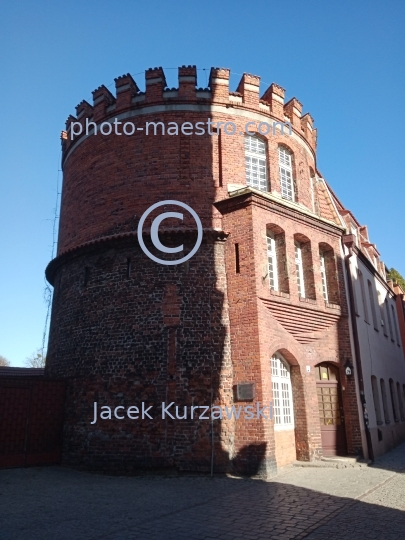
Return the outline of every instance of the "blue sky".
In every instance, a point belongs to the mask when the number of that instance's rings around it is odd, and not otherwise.
[[[377,1],[271,0],[249,1],[208,0],[88,1],[55,2],[41,0],[33,1],[2,2],[0,22],[0,64],[2,104],[0,131],[0,220],[1,249],[0,280],[0,353],[17,366],[23,365],[26,357],[41,345],[46,309],[43,299],[44,270],[52,254],[52,224],[60,162],[60,133],[68,116],[82,99],[91,100],[91,91],[102,84],[113,85],[115,77],[130,72],[143,90],[145,69],[156,66],[165,67],[168,86],[177,86],[177,66],[194,63],[198,67],[198,86],[206,86],[206,75],[212,65],[232,69],[231,86],[234,91],[243,72],[261,75],[262,91],[273,81],[286,88],[286,98],[297,97],[314,118],[318,133],[318,167],[343,202],[369,230],[371,240],[376,243],[386,264],[405,274],[405,253],[401,242],[403,234],[405,154],[403,128],[405,124],[404,90],[405,2],[398,0]]]

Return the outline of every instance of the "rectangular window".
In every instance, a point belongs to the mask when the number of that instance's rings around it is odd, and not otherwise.
[[[320,252],[320,266],[322,282],[322,287],[323,295],[325,302],[328,302],[328,296],[327,281],[326,274],[325,257],[323,252]]]
[[[292,170],[292,157],[291,153],[287,148],[280,146],[278,150],[279,154],[279,166],[280,182],[281,194],[283,198],[293,201],[295,200],[293,179]]]
[[[245,135],[245,157],[246,179],[247,185],[248,185],[259,190],[268,191],[267,172],[266,145],[262,140],[257,137]]]
[[[377,293],[378,299],[379,309],[380,307],[381,324],[383,328],[384,335],[387,336],[387,329],[385,317],[384,312],[384,306],[382,301],[381,300],[381,295],[379,291]]]
[[[393,332],[392,328],[391,317],[389,309],[389,304],[388,299],[386,296],[385,303],[386,313],[388,322],[389,332],[390,337],[392,341],[394,341]]]
[[[375,301],[372,286],[370,280],[367,280],[368,288],[369,298],[371,309],[374,328],[374,329],[378,331],[377,317],[376,314],[375,305]]]
[[[298,293],[300,297],[305,298],[305,289],[303,269],[302,258],[302,251],[301,244],[295,241],[295,257],[296,273],[297,279]]]
[[[290,398],[290,391],[289,384],[287,383],[282,382],[281,385],[282,401],[283,413],[284,423],[286,424],[290,424],[292,423],[291,419]]]
[[[270,288],[278,292],[278,279],[277,264],[276,251],[275,238],[272,233],[267,233],[267,248],[268,268],[268,272]]]
[[[396,316],[394,306],[391,304],[392,319],[395,332],[396,340],[396,341],[399,346],[400,342],[399,339],[399,335]]]
[[[239,248],[239,244],[237,243],[234,244],[235,248],[235,271],[238,275],[240,272],[240,261]]]

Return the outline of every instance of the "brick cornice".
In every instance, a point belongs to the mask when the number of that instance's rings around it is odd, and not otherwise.
[[[105,248],[119,248],[134,245],[137,238],[137,231],[132,231],[113,235],[105,236],[83,243],[58,254],[58,256],[49,262],[45,271],[45,275],[48,282],[53,285],[56,271],[69,260],[87,254],[96,253]],[[203,241],[221,241],[225,240],[228,234],[221,230],[211,229],[203,229]],[[193,236],[197,236],[197,231],[186,229],[175,229],[177,230],[163,231],[159,233],[162,238],[170,238],[181,235]],[[143,235],[149,235],[151,232],[145,229]]]
[[[289,203],[267,192],[263,192],[247,186],[239,190],[229,198],[218,201],[214,204],[222,214],[231,212],[247,206],[254,205],[270,211],[284,217],[287,217],[299,223],[304,223],[321,231],[331,233],[339,237],[342,235],[345,229],[341,226],[324,219],[293,203]]]

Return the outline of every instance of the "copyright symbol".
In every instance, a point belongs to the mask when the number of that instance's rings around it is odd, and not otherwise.
[[[203,232],[201,220],[195,211],[188,205],[179,201],[173,200],[166,200],[154,204],[147,209],[142,216],[139,222],[137,232],[139,244],[144,253],[152,260],[160,264],[167,265],[175,265],[180,264],[190,259],[197,251],[201,245]],[[147,248],[143,240],[142,232],[145,221],[150,213],[157,208],[164,205],[174,205],[185,209],[191,214],[195,221],[197,226],[197,240],[195,245],[189,253],[181,259],[175,260],[166,260],[160,259],[152,254]],[[183,251],[183,244],[173,248],[164,246],[160,241],[158,235],[159,227],[162,221],[168,218],[176,218],[182,220],[184,219],[183,213],[175,212],[166,212],[161,214],[152,221],[151,230],[150,234],[153,245],[160,251],[164,253],[177,253]]]

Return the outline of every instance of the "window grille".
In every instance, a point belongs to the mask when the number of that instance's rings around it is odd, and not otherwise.
[[[278,279],[277,262],[276,251],[275,238],[273,233],[267,233],[267,249],[268,267],[268,271],[270,288],[276,291],[278,290]]]
[[[305,298],[305,289],[303,269],[302,256],[302,248],[300,243],[296,242],[295,245],[295,259],[296,271],[298,291],[299,296]]]
[[[279,146],[278,150],[279,156],[279,168],[280,180],[281,194],[283,198],[293,201],[295,200],[294,187],[292,171],[292,155],[290,151],[285,147]]]
[[[291,380],[290,375],[290,368],[283,358],[277,354],[271,359],[272,377],[273,403],[274,419],[275,429],[292,429],[294,426],[294,420],[292,394]]]
[[[268,191],[267,171],[266,144],[258,137],[246,135],[245,138],[245,159],[246,181],[248,186],[264,191]]]

